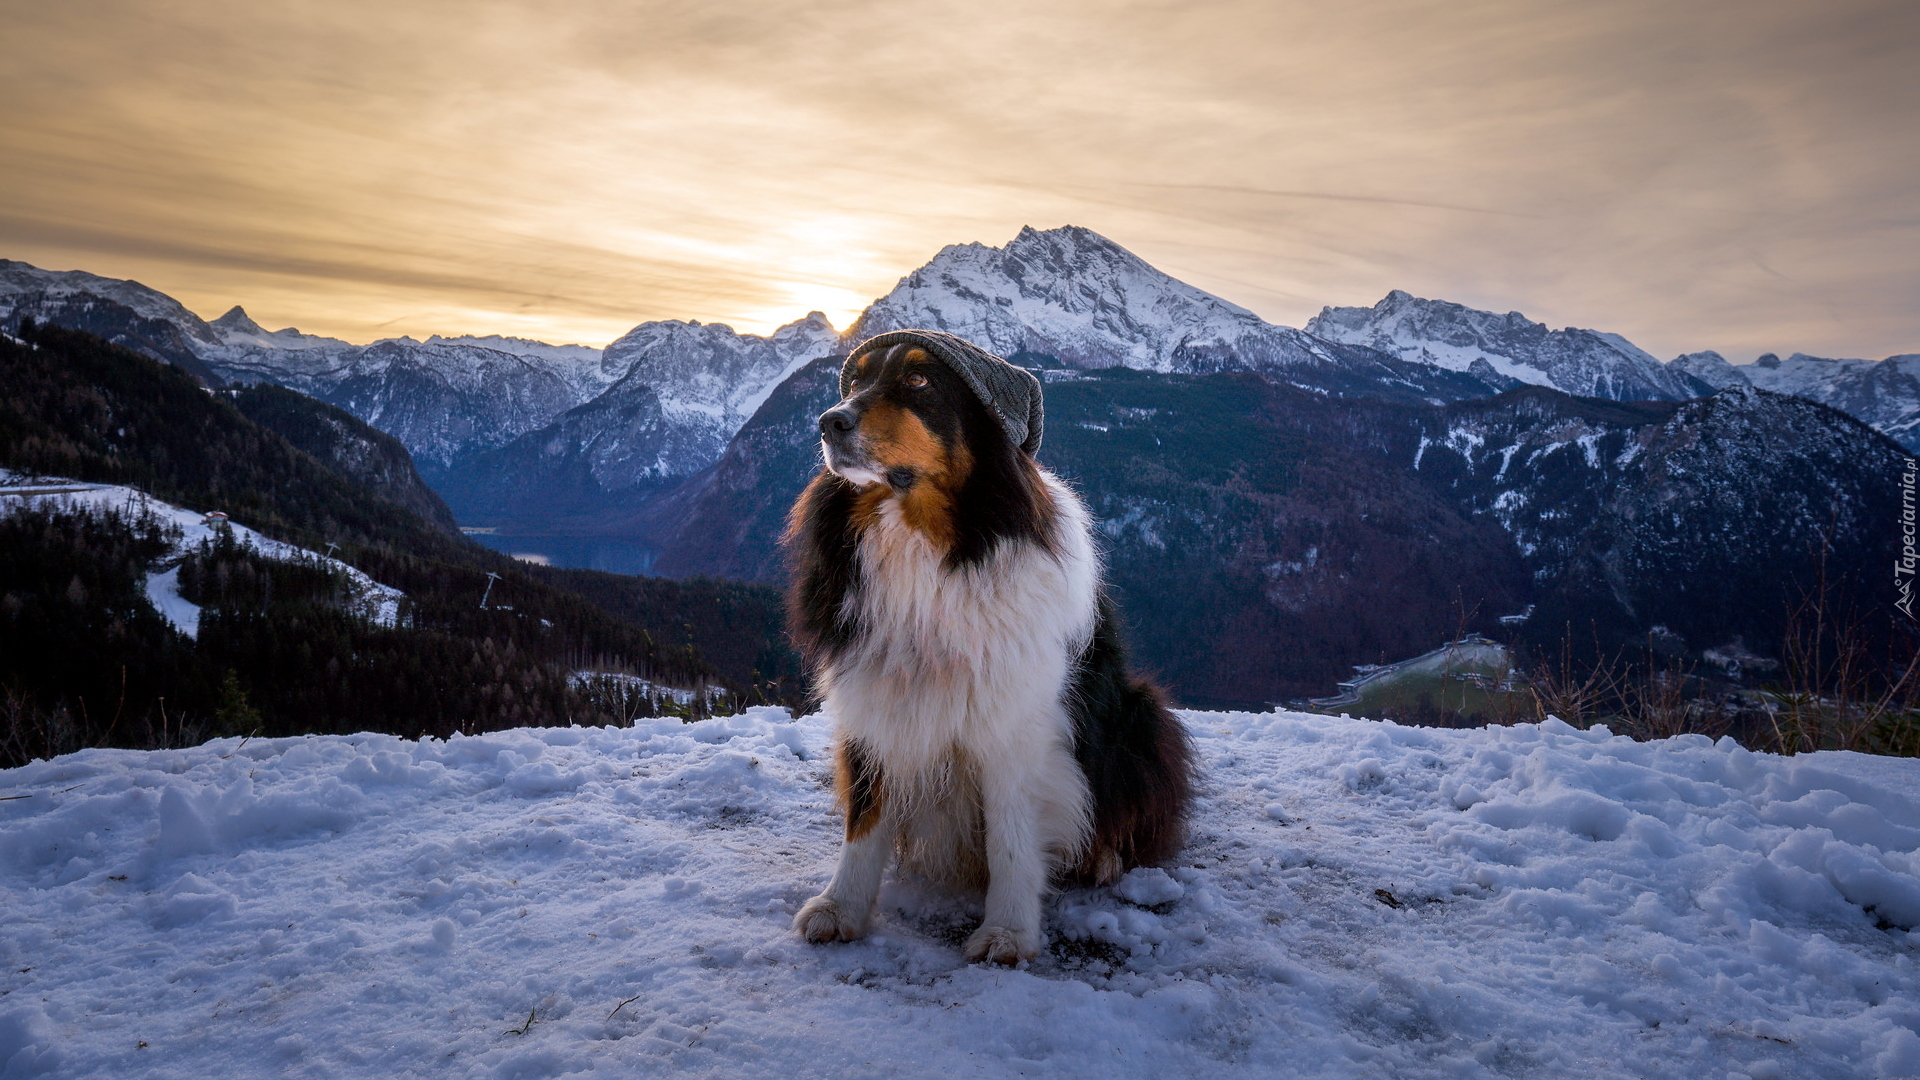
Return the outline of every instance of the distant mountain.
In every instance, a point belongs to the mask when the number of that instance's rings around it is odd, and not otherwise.
[[[641,324],[604,350],[500,336],[387,339],[362,346],[289,328],[269,332],[237,305],[212,322],[203,321],[169,297],[141,285],[80,272],[54,272],[0,260],[0,324],[17,325],[21,317],[82,329],[187,368],[210,384],[279,385],[337,406],[401,440],[433,483],[452,491],[462,511],[485,516],[504,504],[523,514],[546,516],[548,509],[503,498],[500,492],[523,491],[551,503],[555,490],[576,490],[586,500],[687,475],[711,463],[727,441],[778,382],[806,361],[835,351],[840,336],[817,311],[766,336],[736,333],[726,325],[664,320]]]
[[[199,354],[219,341],[212,328],[173,299],[136,282],[106,278],[79,271],[46,271],[22,262],[0,259],[0,328],[14,329],[25,319],[86,331],[109,341],[185,368],[203,381],[214,385],[221,381]]]
[[[1668,366],[1677,373],[1693,378],[1711,390],[1716,391],[1734,385],[1750,385],[1745,377],[1717,352],[1709,351],[1684,354],[1668,362]]]
[[[188,339],[205,346],[218,345],[219,338],[209,325],[170,296],[133,281],[103,277],[82,271],[48,271],[14,260],[0,259],[0,305],[10,312],[23,296],[38,296],[49,302],[88,296],[119,304],[141,318],[161,320],[173,324]]]
[[[1524,637],[1548,651],[1571,632],[1576,647],[1629,642],[1659,625],[1669,646],[1693,654],[1736,641],[1777,660],[1785,613],[1825,577],[1842,594],[1829,598],[1834,612],[1851,600],[1861,611],[1885,609],[1867,583],[1890,549],[1896,506],[1882,491],[1906,456],[1893,441],[1845,413],[1796,397],[1736,385],[1711,396],[1683,403],[1609,403],[1571,398],[1536,387],[1433,411],[1424,417],[1409,462],[1423,477],[1449,491],[1470,513],[1499,522],[1533,571],[1535,611]]]
[[[1371,308],[1325,308],[1307,324],[1307,332],[1329,340],[1370,347],[1403,359],[1462,372],[1489,372],[1517,383],[1552,387],[1571,394],[1617,400],[1685,400],[1710,390],[1615,334],[1572,328],[1552,331],[1517,312],[1498,315],[1449,302],[1421,299],[1396,289]]]
[[[463,521],[536,530],[555,527],[590,528],[622,513],[622,508],[711,464],[767,396],[802,364],[835,351],[840,337],[821,313],[815,312],[766,336],[739,334],[723,324],[656,322],[642,324],[606,348],[606,363],[623,365],[626,374],[598,396],[500,448],[468,457],[438,480]]]
[[[546,520],[555,512],[576,512],[596,498],[690,474],[716,458],[726,441],[778,381],[804,361],[832,351],[839,336],[818,311],[767,336],[736,333],[726,325],[665,321],[643,323],[603,350],[498,337],[390,339],[362,347],[287,330],[268,333],[237,308],[213,323],[221,344],[206,350],[212,368],[229,382],[276,382],[333,403],[402,439],[461,514],[473,520],[511,518]]]
[[[0,326],[16,327],[23,318],[90,332],[114,343],[185,368],[210,385],[273,383],[337,405],[401,440],[425,470],[444,469],[462,455],[498,446],[606,389],[622,372],[605,372],[599,350],[505,338],[390,339],[365,346],[288,329],[268,332],[237,306],[209,324],[166,295],[138,283],[74,271],[46,271],[21,262],[0,259]]]
[[[1782,362],[1775,354],[1766,354],[1750,365],[1733,366],[1716,352],[1710,351],[1679,356],[1670,365],[1716,387],[1751,386],[1822,402],[1867,422],[1911,450],[1920,452],[1920,354],[1901,354],[1878,361],[1855,359],[1829,359],[1795,353]]]
[[[507,351],[439,337],[425,342],[405,337],[359,346],[290,329],[267,333],[236,307],[211,324],[221,341],[199,352],[218,377],[235,384],[273,383],[341,407],[402,441],[428,473],[444,470],[466,455],[499,446],[525,431],[537,427],[606,386],[598,355],[584,356],[561,349]]]
[[[1169,276],[1113,242],[1085,228],[1070,226],[1044,231],[1025,228],[1002,249],[975,243],[948,247],[873,303],[846,335],[849,346],[873,334],[905,328],[946,329],[1000,354],[1036,364],[1084,369],[1124,367],[1147,371],[1196,374],[1223,371],[1254,371],[1284,382],[1327,392],[1438,401],[1483,396],[1499,389],[1474,376],[1422,363],[1409,364],[1369,348],[1355,348],[1268,323],[1251,312]]]

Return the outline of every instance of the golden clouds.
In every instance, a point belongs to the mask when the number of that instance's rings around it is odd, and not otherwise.
[[[1296,326],[1324,303],[1370,303],[1392,287],[1623,332],[1654,351],[1791,349],[1873,355],[1920,347],[1916,145],[1918,20],[1909,4],[1491,2],[1308,4],[496,3],[10,4],[1,71],[0,255],[145,280],[209,314],[241,301],[261,319],[361,339],[389,333],[492,332],[604,342],[642,318],[693,317],[761,330],[820,307],[839,323],[947,242],[1002,242],[1023,225],[1086,224],[1194,283]]]

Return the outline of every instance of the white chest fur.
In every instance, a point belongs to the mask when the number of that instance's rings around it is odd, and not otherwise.
[[[971,878],[982,799],[1010,783],[1032,807],[1043,846],[1062,859],[1083,841],[1088,810],[1085,784],[1073,759],[1071,721],[1062,701],[1073,664],[1091,634],[1096,616],[1098,561],[1091,544],[1087,511],[1069,487],[1042,473],[1057,511],[1054,552],[1029,544],[1008,544],[979,566],[949,571],[933,543],[901,520],[891,499],[863,536],[859,550],[859,585],[849,597],[859,623],[857,643],[824,673],[824,698],[843,736],[860,739],[880,767],[887,800],[909,859],[940,876]]]
[[[848,595],[858,621],[857,644],[825,673],[825,695],[842,730],[865,740],[885,763],[898,767],[925,764],[959,744],[982,751],[1013,750],[1054,718],[1071,664],[1093,629],[1098,568],[1089,537],[1086,511],[1073,492],[1048,474],[1044,477],[1058,509],[1055,553],[1027,544],[1006,545],[983,564],[950,571],[927,536],[903,523],[893,500],[882,504],[878,520],[866,530],[859,547],[859,586]]]

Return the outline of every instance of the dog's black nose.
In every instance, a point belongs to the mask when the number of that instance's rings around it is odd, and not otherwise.
[[[819,419],[819,425],[823,436],[831,439],[843,437],[852,432],[855,426],[855,417],[851,410],[844,407],[837,407],[822,414]]]

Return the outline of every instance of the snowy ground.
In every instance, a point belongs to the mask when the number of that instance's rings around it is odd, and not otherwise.
[[[178,577],[180,563],[189,552],[225,533],[263,557],[283,561],[319,561],[343,575],[360,611],[377,625],[395,626],[404,593],[376,581],[347,563],[264,536],[244,526],[220,520],[217,524],[202,513],[163,502],[135,488],[50,477],[35,477],[0,468],[0,514],[23,509],[85,509],[97,513],[115,512],[135,521],[151,516],[172,532],[172,551],[149,570],[145,584],[148,600],[161,615],[188,637],[197,637],[200,608],[180,595]]]
[[[0,774],[0,1076],[641,1076],[677,1072],[724,1077],[898,1076],[1867,1077],[1920,1075],[1920,987],[1908,927],[1920,922],[1920,762],[1831,753],[1783,760],[1694,736],[1644,744],[1560,724],[1455,732],[1298,714],[1186,713],[1210,774],[1196,838],[1173,871],[1137,872],[1116,889],[1066,893],[1052,906],[1051,951],[1023,971],[964,966],[957,947],[971,925],[963,904],[894,884],[876,937],[852,945],[804,946],[787,929],[793,911],[826,880],[839,835],[828,786],[827,721],[766,710],[693,724],[649,720],[632,729],[543,729],[416,743],[378,735],[216,743],[178,752],[92,750]]]

